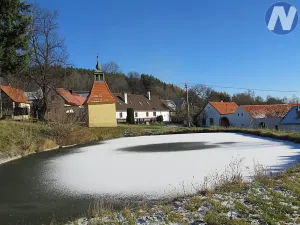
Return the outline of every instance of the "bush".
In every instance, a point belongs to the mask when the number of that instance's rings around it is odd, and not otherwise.
[[[163,122],[163,116],[161,115],[159,116],[157,116],[156,121],[160,123]]]
[[[132,108],[127,108],[127,113],[126,122],[129,124],[134,124],[135,120],[134,122],[134,109]]]

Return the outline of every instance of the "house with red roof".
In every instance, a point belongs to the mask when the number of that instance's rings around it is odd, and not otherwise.
[[[226,127],[233,126],[234,119],[234,115],[237,109],[238,109],[238,105],[234,102],[209,102],[205,107],[202,114],[203,114],[201,121],[200,121],[202,125],[207,127],[216,126],[222,126]]]
[[[233,102],[209,102],[204,109],[204,113],[202,124],[207,127],[212,126],[217,126],[247,128],[261,128],[278,129],[280,122],[293,106],[292,104],[284,104],[262,105],[243,105],[239,106]]]
[[[292,104],[272,104],[268,105],[242,105],[238,107],[240,108],[236,111],[235,115],[237,119],[235,120],[237,121],[235,125],[236,127],[259,128],[279,129],[279,126],[280,122],[290,110],[293,106]]]
[[[74,94],[72,90],[66,90],[62,88],[56,88],[51,91],[49,104],[48,107],[45,117],[47,120],[52,121],[61,119],[65,119],[66,117],[70,117],[74,118],[81,119],[84,117],[84,106],[83,106],[86,99],[86,98],[83,97],[75,93]]]
[[[94,82],[92,87],[85,102],[85,107],[87,114],[86,121],[89,127],[117,127],[116,110],[116,100],[109,88],[105,80],[104,72],[101,71],[101,66],[98,60],[98,55],[97,58],[96,70],[94,73]]]
[[[29,119],[30,111],[30,103],[25,95],[24,91],[20,89],[11,87],[10,85],[6,86],[2,85],[0,85],[0,119],[5,118],[9,118],[17,120],[20,120]]]

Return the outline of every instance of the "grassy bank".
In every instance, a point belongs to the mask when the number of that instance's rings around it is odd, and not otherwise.
[[[114,209],[112,202],[101,200],[91,205],[87,213],[88,217],[79,219],[68,223],[70,225],[85,224],[89,225],[104,224],[127,224],[131,225],[140,224],[156,224],[208,225],[246,225],[253,224],[276,225],[284,225],[300,224],[300,165],[297,165],[280,174],[272,175],[267,175],[263,168],[257,167],[255,173],[255,179],[251,182],[246,182],[241,179],[238,170],[229,175],[221,175],[214,180],[215,184],[212,189],[202,188],[195,194],[191,196],[179,196],[173,199],[156,202],[145,202],[141,203],[137,206],[123,204],[123,208]]]

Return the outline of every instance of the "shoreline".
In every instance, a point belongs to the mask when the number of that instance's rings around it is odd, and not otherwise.
[[[32,152],[24,156],[19,155],[14,157],[9,157],[1,159],[0,160],[0,165],[13,161],[19,159],[27,157],[34,154],[39,153],[37,152]],[[40,152],[42,152],[52,151],[56,150],[60,148],[63,148],[59,146],[57,146],[52,148],[46,149]]]
[[[275,141],[285,141],[293,143],[298,144],[300,143],[300,138],[294,138],[292,132],[288,134],[284,135],[280,135],[281,131],[261,130],[242,129],[230,128],[189,128],[187,129],[183,128],[172,130],[166,130],[154,129],[152,130],[147,127],[147,129],[143,129],[137,132],[143,132],[141,133],[136,133],[137,131],[133,129],[131,131],[129,128],[129,134],[124,134],[120,136],[116,136],[111,138],[106,138],[102,139],[95,134],[97,136],[97,140],[90,140],[83,143],[78,143],[60,146],[60,145],[37,152],[31,152],[24,156],[20,155],[12,157],[7,157],[1,158],[0,154],[0,165],[19,159],[29,156],[36,153],[40,153],[49,151],[53,151],[59,149],[64,149],[79,146],[89,145],[94,143],[99,142],[121,138],[133,137],[150,136],[172,135],[177,134],[185,134],[208,133],[235,133],[243,135],[251,135],[262,138],[267,138],[271,139]],[[116,128],[121,128],[120,126]]]

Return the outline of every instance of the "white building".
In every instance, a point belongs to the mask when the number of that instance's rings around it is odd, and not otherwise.
[[[279,124],[282,119],[287,113],[291,109],[292,105],[288,104],[261,105],[247,105],[237,106],[237,104],[233,102],[209,102],[204,109],[205,114],[206,126],[223,126],[227,127],[229,126],[233,127],[246,128],[262,128],[277,129],[279,128]]]
[[[228,127],[233,125],[232,123],[234,114],[238,108],[237,104],[233,102],[209,102],[205,107],[203,111],[203,118],[201,122],[202,125],[207,127],[214,126],[221,126]]]
[[[236,113],[235,113],[238,118],[240,115],[240,119],[236,121],[236,127],[256,128],[260,128],[279,129],[279,124],[282,119],[288,112],[291,109],[292,105],[290,104],[274,104],[270,105],[246,105],[240,106]],[[241,121],[241,119],[241,113],[243,113],[243,116]],[[240,124],[240,123],[242,120],[242,124]]]
[[[296,131],[300,132],[300,110],[298,106],[295,106],[290,109],[290,110],[286,115],[281,121],[279,125],[279,129],[287,131]]]
[[[147,92],[147,95],[139,95],[123,93],[124,94],[116,93],[118,94],[113,94],[116,100],[117,100],[116,105],[116,112],[117,122],[126,122],[127,112],[127,108],[133,108],[135,115],[135,121],[138,122],[155,121],[158,116],[163,115],[163,122],[170,122],[171,118],[170,117],[170,110],[157,95],[153,95],[149,92]]]

